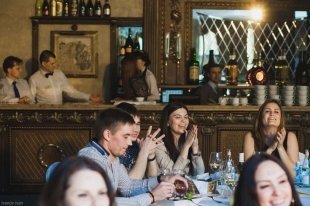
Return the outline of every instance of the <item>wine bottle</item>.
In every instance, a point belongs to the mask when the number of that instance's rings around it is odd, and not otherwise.
[[[63,3],[63,16],[69,16],[69,0],[64,0]]]
[[[42,15],[45,16],[49,16],[49,4],[47,0],[44,0],[42,7]]]
[[[51,0],[50,3],[50,16],[56,16],[56,0]]]
[[[128,35],[126,39],[125,48],[125,50],[127,54],[132,52],[133,45],[133,41],[131,37],[131,28],[128,28]]]
[[[86,15],[86,5],[84,0],[80,0],[79,3],[79,7],[78,12],[79,10],[79,16],[81,17],[85,17]]]
[[[94,16],[99,17],[103,16],[102,15],[102,8],[100,0],[96,0],[94,7]]]
[[[92,0],[88,0],[88,2],[86,6],[86,16],[90,17],[94,16],[94,6],[92,2]]]
[[[70,8],[69,6],[70,17],[71,16],[75,17],[78,16],[78,0],[71,0],[71,3],[69,4]]]
[[[61,0],[57,0],[56,3],[56,16],[63,16],[63,1]]]
[[[226,77],[227,85],[238,85],[239,68],[238,65],[236,58],[236,52],[234,48],[232,49],[231,49],[229,58],[230,58],[226,66]]]
[[[110,0],[105,0],[105,2],[103,6],[103,13],[104,17],[110,17],[111,15],[111,7],[109,1]]]
[[[247,76],[247,78],[249,85],[263,85],[267,83],[267,72],[263,66],[263,62],[261,57],[261,53],[259,53],[259,54],[254,65],[252,69],[248,71]]]
[[[299,56],[299,62],[296,68],[295,81],[296,85],[308,86],[310,81],[309,76],[310,68],[308,64],[307,66],[307,55],[306,51],[300,51]]]
[[[244,161],[244,153],[239,153],[238,169],[239,173],[241,173],[243,167]]]
[[[42,16],[42,0],[36,0],[35,7],[35,16]]]
[[[288,84],[289,80],[289,70],[290,72],[289,66],[286,59],[286,50],[284,49],[282,49],[280,55],[279,55],[277,60],[274,66],[275,74],[275,84],[278,85],[284,85]]]
[[[192,53],[189,69],[189,83],[195,85],[199,83],[199,61],[197,60],[196,49],[194,48],[192,49]]]
[[[216,65],[214,57],[214,50],[209,50],[209,59],[208,63],[203,66],[203,76],[206,78],[208,73],[210,69],[216,66],[219,66],[217,65]],[[205,82],[207,80],[205,79],[204,79]]]
[[[135,36],[135,39],[133,45],[133,50],[135,51],[139,51],[141,49],[139,41],[139,33],[137,32]]]

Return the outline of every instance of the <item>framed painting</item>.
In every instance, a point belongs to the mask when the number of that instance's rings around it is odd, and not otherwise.
[[[96,31],[51,31],[51,48],[55,54],[57,58],[57,65],[60,70],[62,70],[67,77],[88,78],[93,77],[97,77],[98,63],[98,35]]]

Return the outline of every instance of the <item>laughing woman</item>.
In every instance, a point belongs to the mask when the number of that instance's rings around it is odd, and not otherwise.
[[[258,151],[267,153],[275,156],[283,162],[290,171],[291,175],[295,175],[294,169],[295,165],[298,160],[298,156],[299,152],[297,139],[295,133],[286,130],[285,125],[285,118],[284,113],[281,106],[277,100],[269,99],[271,100],[266,100],[260,108],[256,118],[254,126],[251,132],[247,133],[244,138],[244,145],[243,145],[245,156],[245,160],[249,158]]]
[[[161,131],[166,136],[163,138],[164,144],[156,149],[156,159],[159,166],[160,170],[167,169],[172,170],[181,170],[190,175],[195,175],[204,173],[205,169],[204,165],[203,160],[200,154],[199,149],[197,133],[197,125],[190,126],[190,122],[187,107],[180,103],[173,102],[167,105],[162,112],[160,124]]]

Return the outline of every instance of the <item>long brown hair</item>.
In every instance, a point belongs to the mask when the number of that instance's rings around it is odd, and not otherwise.
[[[280,110],[281,115],[280,124],[278,128],[278,130],[285,128],[285,115],[282,108],[280,102],[274,99],[268,99],[260,107],[256,117],[255,122],[252,129],[252,134],[254,138],[255,146],[256,151],[261,151],[264,146],[263,132],[264,128],[263,121],[263,112],[265,108],[268,104],[273,103],[277,104]]]

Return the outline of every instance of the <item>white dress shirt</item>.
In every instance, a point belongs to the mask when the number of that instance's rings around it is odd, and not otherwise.
[[[63,104],[63,92],[67,94],[71,98],[80,100],[89,101],[90,95],[79,91],[74,88],[68,81],[68,80],[62,71],[57,69],[53,71],[53,75],[45,77],[46,72],[40,69],[36,72],[30,77],[29,81],[31,92],[36,98],[37,103],[46,104]]]
[[[13,82],[16,81],[16,86],[19,92],[21,98],[22,97],[26,96],[29,97],[31,99],[31,103],[34,103],[34,98],[30,91],[30,89],[27,81],[23,79],[18,79],[14,80],[7,77],[6,78],[2,78],[0,81],[0,102],[3,103],[18,103],[19,99],[20,98],[15,97],[15,95],[13,87]]]

